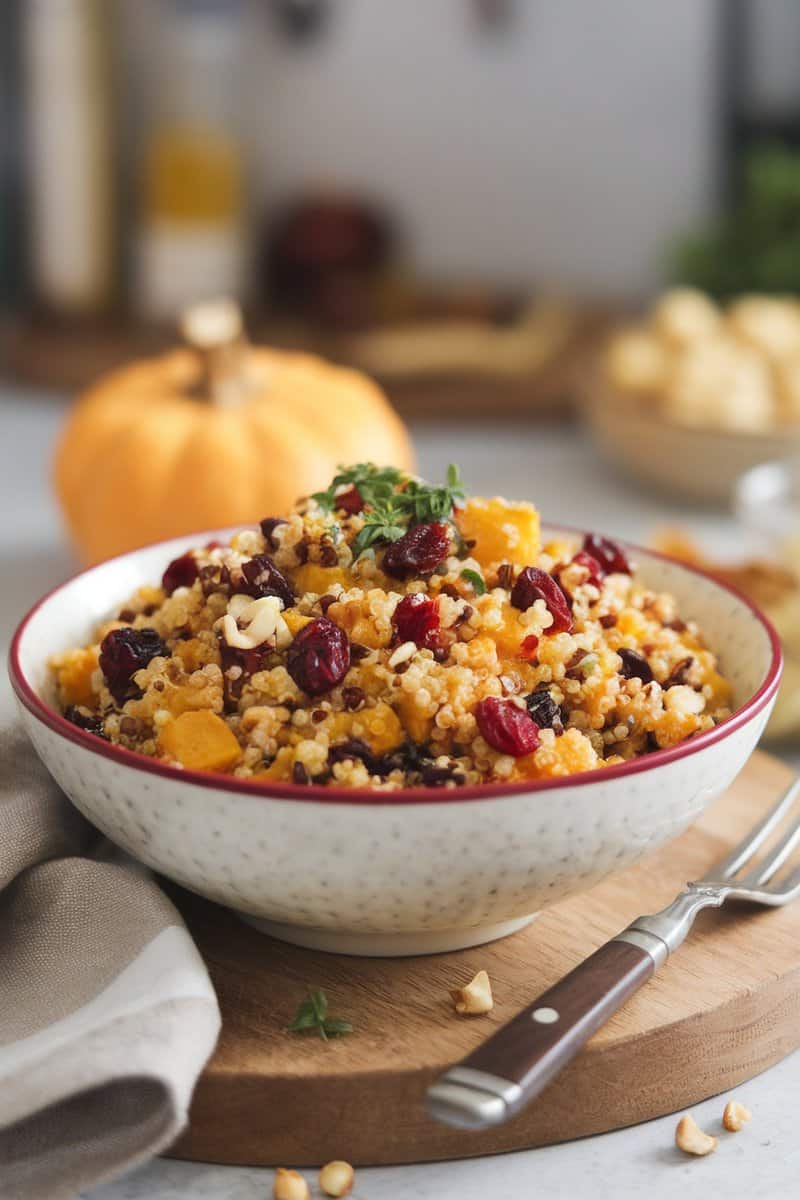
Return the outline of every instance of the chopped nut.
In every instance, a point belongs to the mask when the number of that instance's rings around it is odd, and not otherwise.
[[[675,1137],[676,1146],[684,1153],[697,1156],[704,1156],[712,1152],[717,1147],[717,1139],[701,1130],[690,1113],[681,1118],[676,1128]]]
[[[751,1118],[751,1113],[745,1106],[734,1100],[727,1103],[724,1110],[722,1121],[725,1129],[732,1132],[739,1132],[743,1127]]]
[[[335,1160],[323,1166],[320,1171],[318,1177],[319,1186],[326,1195],[332,1197],[343,1197],[351,1191],[354,1180],[354,1168],[345,1161]]]
[[[297,1171],[278,1167],[273,1186],[273,1200],[310,1200],[310,1190],[304,1177]]]
[[[415,653],[417,649],[416,643],[412,641],[406,641],[396,648],[388,660],[388,666],[394,668],[408,661]]]
[[[219,628],[224,639],[230,647],[249,650],[268,642],[284,650],[292,640],[290,632],[281,614],[283,603],[278,597],[271,596],[254,599],[242,594],[235,594],[229,601],[227,613],[215,623],[215,629]]]
[[[485,970],[480,970],[465,987],[451,990],[450,994],[455,1004],[455,1011],[460,1014],[469,1015],[485,1014],[493,1009],[493,999],[489,977]]]

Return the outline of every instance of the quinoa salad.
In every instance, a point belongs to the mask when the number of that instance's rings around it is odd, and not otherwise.
[[[538,512],[531,504],[466,496],[453,466],[444,485],[433,487],[398,470],[361,464],[341,470],[326,491],[301,500],[289,516],[270,516],[229,540],[189,549],[168,565],[160,583],[142,587],[97,631],[93,642],[51,659],[60,709],[70,722],[111,743],[185,769],[224,773],[245,779],[389,790],[545,779],[617,764],[684,741],[728,717],[731,689],[695,622],[682,619],[671,596],[652,592],[636,579],[625,549],[594,533],[542,542]]]

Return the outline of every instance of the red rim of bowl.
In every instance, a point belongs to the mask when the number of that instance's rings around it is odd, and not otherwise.
[[[47,592],[25,615],[15,631],[9,650],[9,674],[15,694],[32,715],[64,738],[124,766],[203,787],[272,799],[364,805],[390,805],[471,801],[515,796],[603,782],[657,768],[700,751],[725,739],[753,719],[770,701],[778,690],[784,658],[778,635],[768,618],[746,595],[711,573],[662,553],[619,539],[620,543],[634,552],[675,565],[687,572],[702,577],[746,606],[768,635],[772,656],[766,676],[754,695],[721,724],[689,740],[616,765],[556,778],[508,783],[490,783],[451,788],[418,787],[395,791],[384,791],[286,783],[263,784],[228,775],[178,768],[105,741],[75,726],[41,699],[23,675],[18,652],[29,622],[43,605],[60,591],[99,566],[184,539],[174,538],[117,556],[80,572]],[[186,541],[200,544],[215,533],[186,536]],[[581,534],[585,532],[561,525],[551,526],[561,532]],[[231,531],[216,531],[218,536]]]

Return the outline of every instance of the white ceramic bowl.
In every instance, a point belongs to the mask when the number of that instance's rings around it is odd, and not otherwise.
[[[672,421],[637,397],[630,396],[597,382],[590,382],[585,389],[583,413],[594,442],[605,458],[633,478],[670,496],[718,504],[729,504],[738,478],[757,464],[800,452],[800,434],[797,429],[751,432],[690,426]]]
[[[683,614],[700,621],[735,688],[736,711],[724,724],[680,746],[655,752],[631,763],[563,779],[442,791],[428,788],[389,793],[257,783],[171,767],[111,745],[76,728],[55,711],[47,661],[52,654],[87,641],[93,629],[143,583],[158,579],[167,563],[186,548],[224,535],[211,531],[133,552],[91,569],[51,592],[23,620],[11,646],[10,671],[22,718],[40,758],[79,810],[111,839],[141,861],[191,890],[236,910],[268,932],[298,944],[347,953],[387,955],[438,952],[486,942],[522,927],[542,907],[589,887],[683,830],[730,784],[753,750],[771,710],[781,673],[780,646],[770,626],[746,599],[701,573],[651,552],[633,549],[639,575],[652,587],[676,594]]]

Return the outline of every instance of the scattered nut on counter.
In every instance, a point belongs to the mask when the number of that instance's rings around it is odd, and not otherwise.
[[[745,1106],[734,1100],[726,1104],[723,1114],[722,1122],[725,1129],[732,1132],[739,1132],[743,1127],[751,1118],[751,1113]]]
[[[282,1168],[277,1168],[273,1188],[273,1200],[310,1200],[310,1190],[304,1177],[298,1171]]]
[[[451,990],[450,994],[454,1002],[456,1012],[465,1015],[474,1015],[485,1014],[493,1009],[493,999],[490,980],[486,971],[481,969],[465,987]]]
[[[697,1156],[704,1156],[712,1152],[718,1144],[718,1139],[706,1133],[699,1128],[691,1114],[686,1114],[680,1120],[676,1128],[675,1137],[676,1146],[684,1153]]]
[[[332,1197],[343,1197],[350,1193],[354,1182],[354,1169],[347,1161],[335,1160],[324,1165],[320,1170],[318,1177],[319,1186],[326,1195]]]

